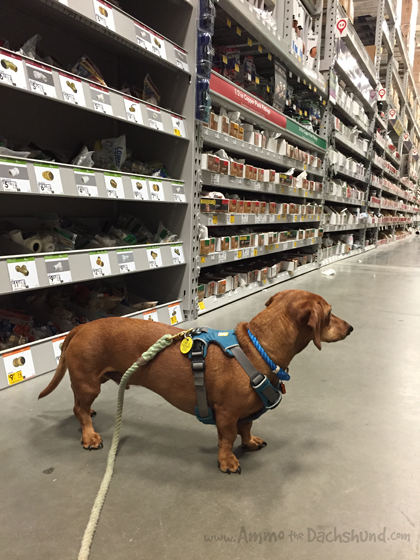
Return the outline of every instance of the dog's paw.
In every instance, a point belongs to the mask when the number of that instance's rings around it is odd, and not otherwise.
[[[81,442],[84,449],[89,450],[98,450],[103,448],[103,442],[99,434],[95,432],[91,433],[88,437],[84,438],[83,437]]]
[[[224,473],[230,474],[233,473],[241,474],[241,468],[238,459],[232,454],[231,454],[221,460],[218,460],[218,465],[220,470]]]
[[[245,443],[242,444],[242,448],[243,448],[250,451],[254,451],[262,449],[262,448],[267,446],[266,442],[260,438],[252,435],[250,441],[245,444]]]

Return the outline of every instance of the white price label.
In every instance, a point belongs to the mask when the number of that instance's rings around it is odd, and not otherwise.
[[[151,106],[147,106],[147,111],[149,123],[150,128],[157,130],[163,131],[164,129],[161,112],[158,108]]]
[[[57,366],[59,362],[61,357],[62,349],[66,335],[52,340],[52,346],[54,355],[56,362]]]
[[[223,263],[226,262],[227,255],[226,251],[222,251],[218,253],[219,257],[218,261],[219,263]]]
[[[34,257],[26,257],[24,258],[7,259],[7,264],[8,270],[12,291],[17,291],[39,287],[39,281]]]
[[[177,136],[184,138],[186,137],[186,135],[184,123],[184,119],[181,117],[175,115],[171,115],[172,122],[173,126],[174,134]]]
[[[183,251],[183,247],[180,243],[176,245],[171,245],[171,251],[173,263],[175,265],[181,264],[185,262]]]
[[[100,0],[93,0],[94,9],[95,15],[95,21],[99,24],[115,32],[115,25],[114,20],[113,9],[111,5]]]
[[[36,174],[37,185],[40,193],[45,194],[63,194],[63,189],[59,167],[54,165],[40,164],[35,163],[34,166],[35,176]]]
[[[160,247],[153,247],[151,248],[146,250],[149,267],[149,268],[153,269],[162,267],[163,266]]]
[[[188,64],[187,53],[183,51],[182,51],[176,47],[174,47],[176,62],[177,66],[187,72],[189,72],[189,68]]]
[[[126,112],[127,120],[134,123],[139,124],[143,124],[143,121],[140,102],[132,98],[124,97],[124,103]]]
[[[153,32],[147,27],[143,26],[136,22],[135,22],[135,31],[138,45],[142,48],[166,60],[166,55],[165,42],[163,38]]]
[[[172,186],[173,196],[175,202],[186,202],[186,198],[184,184],[180,182],[172,182]]]
[[[0,83],[24,89],[28,89],[24,70],[24,65],[22,59],[18,56],[14,54],[8,53],[6,51],[0,50]]]
[[[163,182],[160,180],[154,178],[150,178],[148,181],[149,185],[150,195],[151,200],[160,201],[164,201],[165,199],[163,187]]]
[[[9,385],[13,385],[32,377],[36,375],[31,349],[28,347],[8,353],[2,355],[7,378]]]
[[[82,82],[79,78],[59,72],[59,77],[62,93],[63,98],[66,102],[77,105],[82,107],[86,107],[86,103],[82,86]]]
[[[50,285],[60,285],[63,283],[72,282],[72,278],[71,273],[68,256],[67,254],[58,255],[46,256],[44,257],[47,276]]]
[[[269,217],[269,222],[271,223],[275,222],[275,217],[277,217],[273,214],[272,213]]]
[[[255,217],[255,222],[256,224],[261,222],[261,216],[260,214],[256,214]]]
[[[220,184],[220,175],[216,173],[211,173],[211,184],[216,185]]]
[[[261,183],[258,181],[257,180],[254,184],[254,190],[261,190]]]
[[[168,305],[168,309],[170,322],[171,325],[174,325],[180,322],[182,322],[183,318],[182,317],[180,305],[179,303],[171,305]]]
[[[143,177],[133,176],[132,175],[131,180],[134,198],[138,200],[149,200],[149,196],[148,183],[147,179]]]
[[[95,171],[90,170],[74,169],[74,174],[75,178],[76,186],[79,196],[98,197],[98,189],[96,183]]]
[[[124,199],[125,196],[122,179],[121,175],[113,173],[104,172],[104,176],[106,187],[107,193],[109,198]]]
[[[129,249],[122,249],[116,251],[117,257],[120,273],[126,273],[136,271],[136,268],[134,258],[134,254],[133,250]]]
[[[22,161],[13,159],[4,159],[0,158],[0,183],[4,192],[31,192],[31,188],[26,163]]]
[[[89,86],[90,88],[91,99],[93,108],[97,112],[109,115],[113,115],[113,111],[111,103],[111,98],[108,90],[102,87],[90,84]]]
[[[158,322],[158,313],[156,309],[152,309],[143,313],[143,319],[146,320],[156,322]]]
[[[243,250],[243,258],[248,258],[250,255],[250,249],[248,248],[244,249]]]
[[[109,255],[107,251],[97,251],[95,252],[90,252],[89,256],[92,272],[94,278],[100,278],[104,276],[112,275],[111,268],[109,259]]]
[[[261,214],[261,223],[266,223],[267,221],[267,214],[263,214],[262,216]]]
[[[52,71],[46,66],[33,62],[26,61],[26,65],[29,82],[29,89],[34,93],[57,99],[57,94],[54,83]]]
[[[248,222],[248,214],[241,214],[241,223],[243,224],[247,224]]]

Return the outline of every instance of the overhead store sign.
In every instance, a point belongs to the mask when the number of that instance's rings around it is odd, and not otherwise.
[[[348,35],[348,19],[346,18],[341,18],[340,20],[339,18],[336,24],[335,36],[338,37],[342,38]]]
[[[264,118],[274,124],[295,134],[301,138],[314,144],[324,149],[326,148],[326,142],[310,131],[291,120],[287,118],[282,114],[252,95],[212,73],[210,81],[210,90],[215,93],[224,97],[232,101],[251,112],[259,116]]]

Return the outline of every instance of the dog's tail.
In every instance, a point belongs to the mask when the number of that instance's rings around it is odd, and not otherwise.
[[[55,373],[53,377],[47,387],[39,394],[38,399],[43,398],[51,393],[59,384],[63,378],[66,372],[67,368],[66,358],[65,356],[67,348],[71,340],[74,336],[76,334],[77,328],[75,328],[68,334],[64,341],[61,354],[60,360]]]

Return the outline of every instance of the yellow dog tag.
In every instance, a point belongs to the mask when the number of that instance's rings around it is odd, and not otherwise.
[[[187,337],[183,339],[180,346],[181,353],[186,354],[190,351],[193,345],[193,341],[191,337]]]

